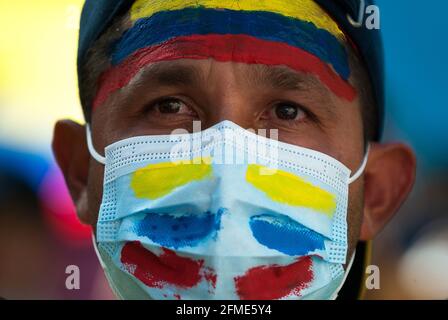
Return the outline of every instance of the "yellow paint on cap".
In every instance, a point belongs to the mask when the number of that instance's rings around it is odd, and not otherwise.
[[[304,21],[313,23],[317,28],[326,30],[336,37],[340,40],[345,40],[344,34],[335,21],[317,4],[312,0],[137,0],[134,4],[131,10],[131,20],[135,22],[138,19],[150,17],[158,12],[179,10],[187,8],[196,8],[223,9],[245,11],[262,11],[276,13],[288,17],[298,19]]]
[[[324,214],[331,218],[335,212],[336,206],[336,196],[314,185],[291,173],[279,170],[268,175],[264,173],[267,168],[259,165],[249,165],[246,175],[246,180],[256,188],[265,193],[267,197],[277,202],[284,204],[309,208]]]
[[[212,176],[212,168],[210,159],[194,159],[191,163],[183,161],[181,162],[171,162],[152,164],[136,171],[131,178],[131,187],[137,198],[154,200],[167,195],[177,188],[192,182],[202,180]]]

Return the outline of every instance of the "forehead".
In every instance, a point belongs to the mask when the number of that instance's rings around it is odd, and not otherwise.
[[[328,89],[323,86],[318,79],[310,75],[299,73],[285,66],[269,66],[262,64],[250,64],[230,62],[217,62],[212,59],[205,60],[183,59],[171,61],[163,61],[151,64],[145,67],[131,80],[130,84],[139,87],[151,86],[152,87],[174,86],[206,88],[210,86],[210,81],[219,81],[223,79],[228,80],[230,76],[234,86],[243,88],[247,88],[251,87],[260,89],[268,87],[283,90],[308,90],[312,88],[320,90],[322,94],[328,92]],[[228,82],[224,85],[229,86]]]
[[[347,53],[344,46],[345,36],[334,21],[312,0],[273,0],[269,1],[225,0],[173,0],[159,1],[139,0],[134,3],[129,13],[132,25],[112,47],[111,54],[112,67],[101,77],[98,94],[94,102],[94,107],[102,104],[109,95],[127,85],[146,66],[160,62],[182,59],[212,59],[222,62],[232,62],[273,66],[286,66],[297,72],[315,75],[326,86],[338,96],[351,101],[355,98],[355,91],[348,82],[350,71]]]
[[[228,40],[224,38],[204,38],[213,35],[227,36],[246,35],[245,39],[238,39],[245,43],[257,40],[253,46],[259,48],[280,43],[310,53],[332,66],[340,76],[346,79],[349,71],[346,61],[346,53],[342,45],[345,36],[334,21],[312,0],[276,0],[272,1],[224,0],[196,0],[192,1],[178,0],[157,1],[139,0],[132,7],[130,11],[130,18],[133,25],[115,46],[112,55],[112,64],[118,64],[131,55],[144,48],[157,45],[170,44],[177,38],[188,40],[204,39],[201,49],[206,51],[208,46],[219,45],[219,40]]]

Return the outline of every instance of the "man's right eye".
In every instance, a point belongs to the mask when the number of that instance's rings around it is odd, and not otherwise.
[[[175,114],[184,113],[189,111],[189,107],[179,99],[168,99],[157,102],[153,107],[155,111],[162,114]]]
[[[173,98],[171,97],[169,98],[160,99],[155,102],[151,103],[146,109],[148,113],[151,117],[158,118],[166,118],[172,120],[180,120],[186,118],[197,118],[197,114],[195,110],[189,106],[189,105],[178,98]]]

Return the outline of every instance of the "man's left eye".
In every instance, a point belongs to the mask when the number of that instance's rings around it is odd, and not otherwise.
[[[295,121],[302,120],[306,118],[306,113],[301,107],[291,103],[278,103],[272,108],[274,109],[270,112],[273,113],[274,118],[285,121]]]

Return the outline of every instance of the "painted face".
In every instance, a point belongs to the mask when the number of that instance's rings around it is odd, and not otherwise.
[[[137,0],[130,10],[131,26],[111,48],[111,68],[102,75],[93,107],[99,107],[115,92],[129,85],[144,68],[152,64],[183,59],[204,60],[273,66],[285,66],[296,72],[313,75],[337,97],[352,102],[356,96],[356,91],[348,81],[350,74],[348,55],[344,46],[345,36],[334,21],[312,0],[237,1],[231,0],[192,0],[150,1]],[[305,207],[318,213],[328,230],[313,232],[302,224],[296,224],[281,210],[270,210],[282,213],[278,215],[262,212],[257,215],[243,207],[239,216],[233,208],[233,215],[248,218],[224,229],[222,206],[201,213],[207,213],[201,218],[192,215],[174,219],[169,215],[140,215],[128,225],[134,237],[119,238],[124,247],[116,248],[121,260],[114,263],[129,267],[128,271],[163,299],[165,292],[159,283],[170,283],[181,288],[198,288],[199,292],[216,289],[216,274],[210,266],[214,261],[197,263],[197,252],[177,256],[173,250],[179,249],[178,239],[183,238],[182,243],[193,248],[200,239],[212,238],[218,229],[229,230],[229,234],[220,235],[236,242],[230,251],[242,250],[241,255],[252,251],[240,245],[249,241],[237,241],[233,227],[244,226],[243,231],[251,233],[245,239],[249,239],[256,245],[291,256],[305,256],[300,260],[284,260],[281,264],[263,263],[259,261],[244,262],[227,283],[239,288],[237,292],[240,298],[260,297],[261,288],[252,285],[269,280],[271,289],[278,285],[276,293],[262,298],[281,298],[291,294],[291,282],[295,283],[297,290],[293,293],[299,296],[311,288],[311,282],[315,288],[331,281],[327,271],[332,268],[313,254],[317,252],[323,255],[325,238],[318,235],[326,231],[329,239],[336,202],[333,193],[284,172],[268,179],[257,176],[258,168],[250,167],[239,175],[246,180],[240,185],[249,185],[271,202],[293,207]],[[188,189],[191,181],[208,181],[210,168],[197,166],[198,172],[171,172],[166,163],[157,163],[153,173],[163,172],[166,176],[150,176],[139,172],[130,180],[123,181],[123,190],[132,188],[132,195],[116,197],[157,203],[161,199],[167,199],[186,186],[184,201],[194,200],[192,207],[197,206],[197,199],[191,199],[191,194],[198,194]],[[157,242],[163,251],[150,251],[141,240]],[[134,212],[128,202],[121,206],[124,215]],[[233,186],[236,198],[249,192],[240,192]],[[315,228],[318,224],[314,217],[307,222]],[[260,203],[260,197],[254,197],[250,203]],[[301,247],[290,247],[291,243],[300,243]],[[237,179],[226,179],[236,185]],[[186,271],[183,275],[176,267]],[[213,190],[211,185],[203,190]],[[100,215],[98,226],[103,222]],[[182,229],[183,224],[191,227]]]
[[[296,71],[314,75],[338,97],[353,101],[356,95],[355,89],[348,83],[350,72],[347,53],[344,47],[345,36],[336,23],[312,0],[235,1],[231,0],[172,0],[168,1],[154,0],[137,0],[131,9],[130,15],[133,25],[113,46],[111,56],[112,67],[102,75],[98,91],[93,103],[93,108],[103,104],[112,93],[126,86],[137,74],[144,67],[157,62],[181,59],[213,59],[224,62],[234,62],[272,66],[284,65]]]

